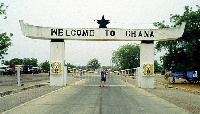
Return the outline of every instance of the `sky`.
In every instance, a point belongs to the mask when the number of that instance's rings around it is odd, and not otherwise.
[[[24,22],[32,25],[39,26],[50,27],[73,28],[98,28],[99,26],[96,20],[99,20],[104,15],[105,19],[110,20],[110,22],[107,26],[108,28],[147,29],[155,28],[152,23],[155,22],[160,22],[164,19],[168,25],[171,21],[169,20],[170,14],[178,14],[182,15],[184,11],[184,7],[187,6],[193,7],[193,10],[197,10],[196,5],[200,5],[200,0],[0,0],[0,2],[4,2],[7,7],[8,5],[7,14],[7,19],[3,19],[3,16],[0,16],[0,33],[6,32],[9,33],[13,33],[14,35],[11,39],[12,45],[8,50],[8,55],[4,56],[4,60],[9,60],[15,58],[38,58],[38,65],[46,60],[50,60],[50,40],[45,40],[31,39],[24,36],[23,35],[19,24],[19,20],[24,20]],[[65,40],[65,62],[70,63],[76,65],[86,65],[88,61],[94,58],[98,59],[102,66],[112,65],[111,60],[112,56],[112,52],[116,50],[121,46],[125,45],[129,43],[133,44],[135,43],[140,44],[140,42],[128,41],[83,41]],[[164,54],[164,51],[155,54],[155,60],[159,60],[160,56]]]

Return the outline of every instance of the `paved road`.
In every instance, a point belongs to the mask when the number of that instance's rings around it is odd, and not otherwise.
[[[4,113],[16,114],[20,113],[21,114],[29,114],[27,113],[34,114],[50,113],[63,114],[79,114],[77,113],[84,114],[138,114],[142,113],[143,114],[147,113],[150,114],[170,114],[168,113],[180,114],[189,113],[178,107],[159,98],[151,94],[150,94],[143,90],[133,86],[129,85],[122,81],[117,78],[108,78],[106,83],[106,87],[99,87],[99,77],[94,77],[88,77],[91,79],[84,79],[80,81],[75,84],[71,85],[52,93],[46,95],[24,104],[18,107],[16,107]]]

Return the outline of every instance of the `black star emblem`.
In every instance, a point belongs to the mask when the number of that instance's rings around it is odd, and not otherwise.
[[[107,26],[106,25],[110,23],[109,21],[111,20],[106,20],[104,19],[104,15],[103,15],[101,20],[97,20],[98,25],[99,23],[99,28],[107,28]]]

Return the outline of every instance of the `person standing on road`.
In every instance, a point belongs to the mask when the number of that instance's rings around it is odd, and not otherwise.
[[[106,76],[106,72],[104,67],[103,70],[101,72],[101,80],[99,88],[100,86],[101,88],[102,82],[103,80],[104,82],[103,87],[105,87],[104,84],[105,86]]]

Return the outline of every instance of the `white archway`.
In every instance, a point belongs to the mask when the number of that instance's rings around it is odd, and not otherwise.
[[[25,36],[34,39],[51,40],[50,47],[50,65],[51,63],[50,70],[50,85],[53,86],[65,86],[66,84],[64,72],[64,58],[65,44],[64,40],[76,40],[99,41],[141,41],[140,58],[140,72],[138,78],[138,83],[139,81],[138,87],[145,88],[154,88],[154,41],[174,40],[181,37],[184,31],[185,25],[185,23],[182,23],[181,26],[178,26],[174,28],[156,29],[131,29],[109,28],[63,28],[47,27],[35,26],[27,24],[25,24],[20,20],[20,24],[22,32]]]

